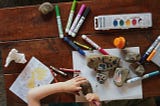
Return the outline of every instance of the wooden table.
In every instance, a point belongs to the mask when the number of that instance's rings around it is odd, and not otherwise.
[[[132,47],[139,46],[142,55],[160,33],[160,23],[159,0],[100,0],[89,0],[87,1],[79,1],[76,11],[77,14],[78,10],[83,3],[90,7],[91,11],[85,22],[78,33],[78,35],[75,39],[81,42],[86,43],[86,42],[82,40],[80,36],[81,34],[94,35],[89,37],[92,39],[104,48],[115,48],[113,44],[113,38],[120,36],[124,36],[127,40],[127,46]],[[38,9],[39,4],[35,6],[31,6],[11,8],[1,9],[0,12],[0,47],[2,54],[2,64],[4,67],[6,57],[7,57],[9,51],[13,48],[15,48],[26,55],[26,59],[29,60],[33,56],[34,56],[48,66],[53,65],[56,67],[61,67],[72,68],[72,53],[73,49],[68,45],[64,41],[58,37],[58,32],[55,15],[55,12],[54,12],[47,16],[42,16]],[[136,13],[140,13],[142,12],[151,12],[153,20],[153,27],[145,29],[131,29],[117,30],[99,31],[95,31],[93,22],[94,16],[106,14]],[[3,71],[5,76],[5,85],[7,92],[7,100],[8,106],[14,106],[26,105],[25,103],[9,90],[9,88],[16,78],[21,71],[22,71],[26,64],[17,64],[13,62],[6,68],[3,67]],[[143,97],[160,96],[160,80],[158,75],[156,77],[149,79],[143,81]],[[74,101],[74,96],[70,94],[66,94],[55,94],[48,97],[43,100],[44,103],[51,102],[69,102]],[[59,3],[61,15],[62,20],[63,28],[65,28],[68,16],[70,10],[71,2],[67,3]],[[148,72],[159,69],[157,66],[150,62],[143,65],[145,66],[146,72]],[[58,80],[63,81],[67,80],[58,75]]]

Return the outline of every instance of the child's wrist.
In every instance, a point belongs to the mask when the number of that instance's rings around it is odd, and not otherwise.
[[[65,83],[66,82],[59,82],[60,86],[60,88],[63,92],[67,92],[67,88],[66,90],[67,87]]]

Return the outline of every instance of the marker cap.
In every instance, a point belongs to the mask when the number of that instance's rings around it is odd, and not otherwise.
[[[75,11],[73,10],[75,10],[77,1],[75,0],[74,0],[72,4],[71,10]]]
[[[83,15],[85,18],[87,16],[90,10],[90,9],[91,8],[87,7],[84,12]]]
[[[60,16],[60,12],[59,7],[58,5],[55,5],[56,16]]]
[[[73,32],[72,34],[71,32],[71,36],[74,37],[77,35]]]
[[[86,7],[85,4],[82,4],[82,5],[78,13],[80,15],[81,15]]]

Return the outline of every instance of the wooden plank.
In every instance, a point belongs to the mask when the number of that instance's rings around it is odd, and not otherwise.
[[[11,104],[14,106],[19,105],[17,106],[22,105],[26,105],[26,103],[21,99],[9,90],[10,86],[11,86],[18,76],[20,74],[16,73],[13,73],[15,74],[4,74],[5,82],[5,87],[7,95],[7,106],[9,106]],[[56,94],[50,95],[47,97],[41,100],[43,104],[44,103],[56,103],[57,101],[62,102],[67,102],[65,103],[69,102],[73,102],[74,100],[75,99],[73,94],[63,93],[58,93]],[[69,79],[70,77],[71,79],[71,74],[67,73],[69,74],[69,77],[67,79],[62,77],[63,76],[59,76],[59,74],[56,78],[59,80],[57,81],[64,81]]]
[[[18,64],[12,61],[8,67],[6,69],[4,66],[6,58],[8,54],[11,49],[16,48],[20,53],[24,53],[28,61],[33,56],[34,56],[44,63],[44,64],[48,66],[53,65],[56,67],[61,67],[72,68],[72,54],[71,54],[74,49],[61,39],[57,38],[48,38],[41,40],[43,39],[25,41],[15,42],[9,42],[11,43],[4,44],[1,46],[2,56],[2,60],[3,72],[6,74],[16,73],[20,73],[26,64]],[[120,36],[118,35],[122,35],[126,38],[127,42],[127,47],[134,47],[139,46],[140,48],[141,54],[143,54],[146,50],[156,38],[158,36],[150,36],[150,34],[152,34],[151,30],[145,31],[140,30],[138,31],[122,32],[111,34],[112,33],[104,34],[96,34],[89,36],[92,40],[96,42],[104,48],[114,48],[113,42],[114,38]],[[75,38],[74,40],[78,41],[87,45],[90,46],[90,45],[85,42],[81,37],[82,36],[77,36],[76,40]],[[68,62],[65,61],[68,60]]]
[[[113,38],[120,36],[124,36],[127,40],[127,47],[139,46],[140,48],[141,54],[143,54],[156,38],[160,32],[159,27],[160,20],[159,9],[160,9],[158,0],[151,1],[149,0],[142,1],[138,0],[101,0],[100,2],[97,0],[91,1],[84,1],[78,2],[78,6],[75,13],[77,13],[82,3],[85,3],[86,5],[91,7],[91,12],[87,18],[79,33],[78,32],[79,36],[73,39],[88,45],[88,44],[80,38],[81,33],[82,34],[94,35],[92,36],[88,36],[92,39],[98,44],[104,48],[114,48],[113,43]],[[26,55],[26,59],[29,60],[33,55],[37,58],[47,66],[52,65],[59,68],[60,67],[72,68],[72,57],[71,53],[73,49],[63,41],[58,38],[58,32],[56,23],[55,12],[53,12],[51,16],[43,17],[40,14],[37,9],[39,5],[34,6],[30,6],[13,8],[4,9],[0,9],[0,30],[1,28],[0,35],[0,49],[2,53],[2,64],[4,67],[6,57],[7,57],[9,51],[13,48],[15,48]],[[93,25],[93,20],[94,16],[106,14],[106,15],[110,14],[133,13],[139,13],[142,12],[151,12],[153,16],[153,27],[146,29],[131,29],[119,30],[99,31],[95,31]],[[9,91],[9,88],[14,81],[17,77],[20,72],[22,71],[26,64],[19,64],[12,62],[7,68],[3,67],[3,71],[5,75],[6,86],[7,94],[7,100],[8,104],[12,104],[12,106],[17,105],[26,105],[23,101],[19,99],[16,95]],[[153,78],[144,80],[143,83],[143,89],[144,97],[155,96],[160,95],[159,89],[160,85],[160,80],[158,76]],[[41,101],[45,103],[48,102],[70,102],[74,100],[73,95],[58,94],[50,96]],[[69,3],[59,3],[60,9],[61,9],[62,19],[63,29],[67,21],[69,10],[70,10],[71,2]],[[144,65],[146,72],[148,72],[159,69],[157,66],[152,63],[148,63]],[[58,80],[62,81],[68,80],[58,76]],[[68,79],[73,76],[71,74]],[[68,98],[63,100],[63,97]]]
[[[55,12],[53,11],[49,16],[43,17],[38,10],[38,5],[36,6],[29,6],[13,8],[4,9],[0,9],[0,21],[1,19],[0,26],[1,31],[0,34],[0,41],[16,40],[27,39],[44,38],[49,37],[53,37],[58,36],[58,32],[57,28]],[[99,33],[99,31],[95,31],[93,26],[94,26],[93,22],[94,16],[101,15],[115,14],[128,13],[130,13],[151,12],[153,16],[153,25],[152,30],[160,29],[159,28],[160,18],[159,11],[158,11],[160,8],[157,2],[160,2],[157,0],[152,1],[148,0],[144,1],[130,0],[131,1],[123,0],[113,0],[111,1],[101,0],[101,2],[97,1],[80,1],[77,6],[76,13],[77,13],[80,7],[83,3],[90,7],[91,11],[84,24],[81,28],[78,34],[86,34]],[[68,15],[70,10],[71,2],[67,3],[58,3],[60,7],[63,29],[65,29],[66,24],[68,17]],[[100,31],[103,32],[115,32],[115,30],[111,30],[109,31]],[[119,32],[119,30],[116,31]]]

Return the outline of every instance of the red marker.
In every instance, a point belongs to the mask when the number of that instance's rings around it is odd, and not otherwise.
[[[69,69],[65,68],[58,68],[62,71],[69,72],[82,72],[79,70]]]
[[[95,48],[101,53],[105,55],[109,55],[107,52],[98,45],[85,35],[80,36],[83,38],[81,39],[83,39]]]

